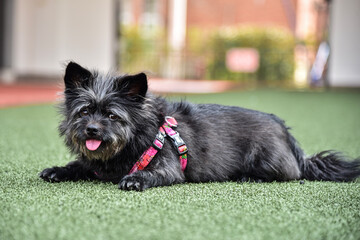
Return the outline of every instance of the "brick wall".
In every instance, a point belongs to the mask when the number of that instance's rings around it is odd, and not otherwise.
[[[187,22],[188,26],[203,27],[211,28],[221,26],[227,26],[240,24],[265,25],[275,25],[285,27],[293,30],[290,22],[295,20],[296,4],[297,0],[289,0],[291,1],[283,0],[188,0]],[[286,13],[286,3],[287,1],[291,11]]]

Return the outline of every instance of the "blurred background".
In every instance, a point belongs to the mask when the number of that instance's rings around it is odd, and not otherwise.
[[[360,87],[360,0],[60,0],[0,0],[0,99],[5,102],[5,96],[18,100],[19,91],[24,97],[29,91],[18,86],[35,86],[43,91],[31,96],[46,99],[54,94],[48,92],[50,85],[60,80],[67,62],[73,60],[86,67],[103,71],[113,70],[123,73],[133,73],[145,70],[150,77],[152,89],[159,92],[214,92],[237,88],[268,86],[298,88],[321,87]]]

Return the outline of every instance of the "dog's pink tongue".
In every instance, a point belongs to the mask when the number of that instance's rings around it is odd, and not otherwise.
[[[100,145],[102,141],[93,139],[88,139],[90,140],[86,140],[86,147],[91,151],[95,151]]]

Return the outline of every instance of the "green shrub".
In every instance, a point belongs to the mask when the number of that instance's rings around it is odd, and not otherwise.
[[[295,40],[291,33],[284,29],[273,27],[269,28],[253,27],[233,27],[221,29],[211,30],[190,27],[187,31],[187,39],[186,48],[181,56],[183,58],[182,77],[196,79],[216,79],[239,80],[256,80],[267,83],[274,82],[278,82],[293,79],[294,63],[294,52]],[[154,75],[163,77],[166,61],[172,60],[171,50],[168,47],[165,29],[159,28],[146,29],[140,27],[130,26],[121,26],[120,51],[120,68],[122,72],[128,72],[132,73],[142,71],[149,71]],[[227,51],[232,48],[254,48],[258,50],[260,59],[260,64],[258,70],[253,73],[248,73],[232,72],[227,69],[225,59]]]
[[[121,26],[120,50],[120,54],[119,58],[120,66],[119,66],[122,72],[132,73],[136,72],[145,71],[149,71],[155,74],[159,74],[161,71],[161,64],[162,60],[166,54],[166,44],[165,31],[159,28],[145,29],[140,27],[132,26]]]
[[[207,69],[207,78],[212,79],[246,80],[257,80],[261,82],[272,82],[292,79],[294,68],[294,53],[295,41],[293,35],[286,30],[273,27],[269,28],[251,27],[238,27],[236,28],[228,28],[219,30],[210,38],[209,49],[210,54],[206,69]],[[260,59],[260,65],[256,72],[252,73],[248,73],[232,72],[227,69],[225,60],[227,51],[232,48],[254,48],[258,50]]]

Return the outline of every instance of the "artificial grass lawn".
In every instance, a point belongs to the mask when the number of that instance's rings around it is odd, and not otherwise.
[[[308,182],[301,184],[297,181],[282,183],[242,184],[231,182],[222,183],[186,184],[151,189],[141,193],[120,191],[116,185],[97,182],[67,182],[52,184],[43,181],[36,176],[43,168],[55,165],[63,165],[74,158],[67,151],[58,135],[56,130],[59,119],[52,105],[37,106],[5,109],[0,110],[0,239],[145,239],[335,239],[360,239],[360,182],[350,183]],[[336,149],[345,152],[352,157],[360,156],[360,92],[329,92],[323,93],[258,90],[254,91],[222,94],[186,96],[187,100],[195,102],[208,102],[241,106],[274,113],[286,120],[287,124],[293,128],[292,132],[308,154],[327,149]]]

